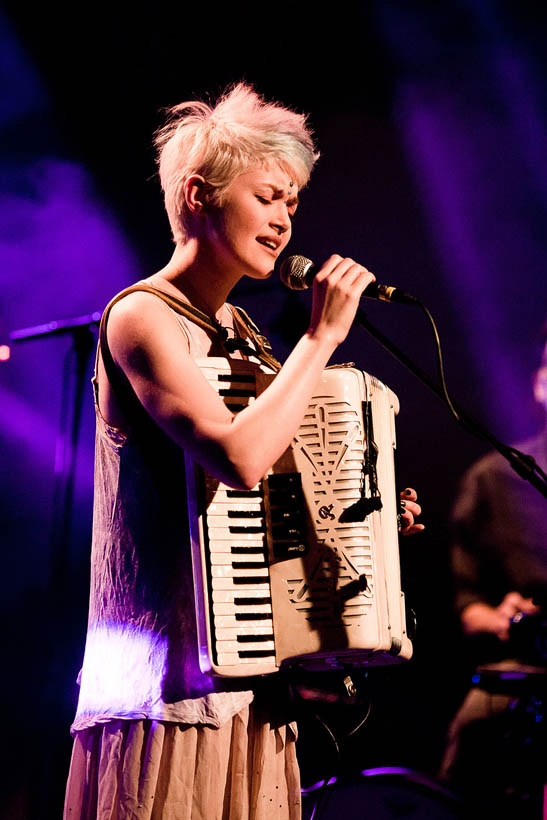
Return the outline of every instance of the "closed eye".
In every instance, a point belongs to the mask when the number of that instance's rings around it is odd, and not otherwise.
[[[287,205],[287,213],[291,221],[294,217],[298,206],[298,200],[292,199],[286,203]],[[255,194],[256,199],[261,203],[265,205],[273,205],[274,203],[279,197],[275,196],[271,199],[262,196],[258,194]]]

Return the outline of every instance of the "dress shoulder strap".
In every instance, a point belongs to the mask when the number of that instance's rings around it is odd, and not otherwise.
[[[173,295],[153,286],[143,282],[131,286],[121,291],[108,303],[101,318],[99,335],[102,358],[108,378],[124,409],[140,417],[145,412],[134,393],[128,380],[115,364],[109,348],[107,337],[107,325],[110,313],[115,304],[133,292],[146,292],[150,293],[163,301],[176,312],[193,322],[205,330],[214,334],[230,353],[237,348],[246,349],[242,340],[229,338],[227,330],[212,317]],[[248,349],[248,352],[257,357],[263,364],[277,372],[281,369],[281,365],[273,355],[270,343],[242,308],[234,308],[233,312],[236,322],[239,326],[238,331],[242,329],[255,345],[256,350]]]

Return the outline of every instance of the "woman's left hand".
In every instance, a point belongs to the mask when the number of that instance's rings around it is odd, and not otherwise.
[[[401,535],[408,535],[423,531],[426,527],[420,523],[415,523],[416,519],[421,513],[421,508],[417,501],[417,494],[414,489],[408,488],[400,492],[400,522],[399,531]]]

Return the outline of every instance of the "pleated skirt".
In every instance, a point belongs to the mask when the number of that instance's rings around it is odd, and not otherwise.
[[[300,778],[296,757],[294,732],[288,724],[273,725],[264,709],[252,703],[220,728],[147,720],[115,720],[78,732],[75,738],[65,798],[64,820],[301,820]]]

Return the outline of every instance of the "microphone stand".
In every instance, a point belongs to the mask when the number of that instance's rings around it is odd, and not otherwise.
[[[50,579],[51,589],[57,599],[61,595],[65,587],[70,535],[77,455],[84,391],[88,369],[89,358],[96,341],[92,329],[100,323],[101,312],[96,312],[92,314],[64,320],[56,320],[40,325],[10,332],[10,339],[16,343],[67,334],[72,334],[72,346],[68,352],[75,354],[75,363],[72,402],[65,392],[68,383],[63,384],[63,404],[56,450],[51,539],[51,572]],[[71,404],[72,416],[69,429],[66,423],[68,408]]]
[[[473,418],[457,404],[452,402],[459,416],[459,422],[463,428],[477,437],[488,442],[508,461],[511,466],[522,478],[526,480],[547,499],[547,478],[539,466],[531,456],[522,453],[515,448],[508,446],[499,440],[486,428]],[[379,330],[371,324],[363,310],[359,307],[356,317],[358,324],[369,333],[389,352],[404,365],[424,384],[446,403],[445,395],[439,386],[417,365]]]

